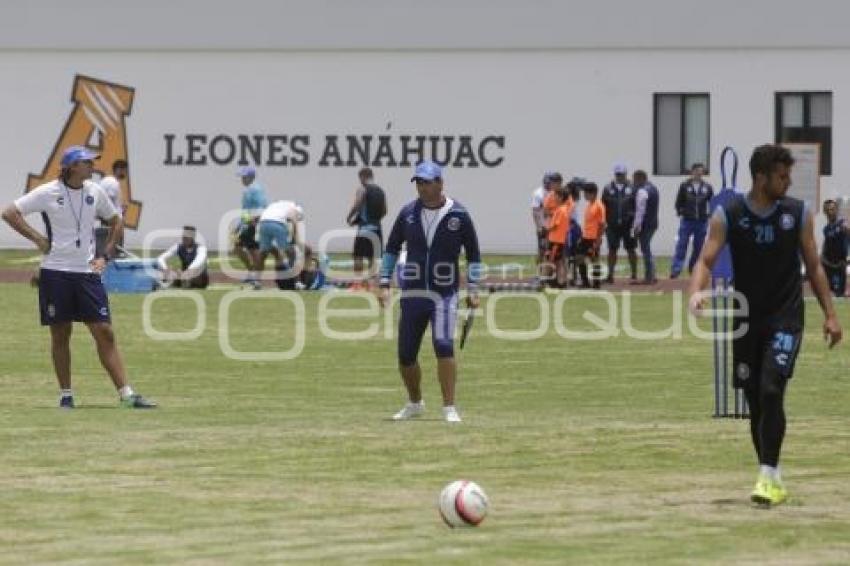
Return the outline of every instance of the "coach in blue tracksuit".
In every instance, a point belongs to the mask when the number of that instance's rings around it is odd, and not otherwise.
[[[701,252],[705,238],[709,215],[709,203],[714,194],[713,187],[702,179],[705,169],[702,163],[694,163],[691,168],[691,177],[681,184],[678,191],[675,206],[677,214],[680,218],[678,237],[671,269],[671,278],[676,279],[683,269],[690,239],[693,238],[693,245],[691,255],[687,265],[691,272]]]
[[[399,367],[410,401],[394,416],[394,420],[406,420],[421,415],[424,409],[420,387],[421,371],[417,358],[424,333],[430,321],[432,332],[432,341],[437,360],[437,369],[443,397],[443,416],[447,422],[461,422],[460,417],[454,404],[454,391],[457,372],[453,344],[460,278],[458,263],[461,246],[465,251],[468,265],[467,282],[468,291],[467,304],[472,309],[479,307],[476,285],[480,275],[480,254],[476,232],[469,213],[461,204],[443,194],[442,169],[433,161],[423,161],[417,165],[413,178],[419,197],[402,208],[394,223],[387,242],[381,269],[381,303],[387,306],[390,296],[390,283],[403,243],[407,245],[407,257],[399,277],[402,290],[398,345]]]

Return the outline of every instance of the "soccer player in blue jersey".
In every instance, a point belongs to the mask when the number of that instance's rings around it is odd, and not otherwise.
[[[443,398],[443,417],[448,422],[462,422],[455,405],[455,387],[457,370],[453,345],[460,279],[458,259],[463,246],[468,264],[467,279],[467,306],[472,309],[479,308],[477,285],[481,270],[479,245],[472,219],[464,206],[443,194],[443,170],[431,160],[417,164],[413,178],[419,197],[402,208],[392,227],[383,257],[380,278],[380,301],[385,307],[389,302],[391,281],[402,246],[406,242],[407,256],[399,276],[401,292],[398,352],[400,373],[408,394],[408,403],[394,416],[393,420],[405,420],[420,416],[425,409],[420,387],[421,371],[417,358],[424,333],[430,321],[433,347],[437,358],[437,370]]]
[[[821,263],[825,271],[830,288],[836,297],[844,297],[846,290],[846,272],[848,248],[850,241],[850,228],[845,219],[838,216],[838,207],[835,200],[829,199],[824,202],[823,209],[827,222],[823,229],[824,237],[821,254]]]
[[[755,149],[750,161],[753,189],[746,195],[737,195],[716,209],[710,221],[708,237],[692,276],[689,289],[691,311],[697,313],[703,308],[704,300],[697,291],[707,288],[714,263],[727,242],[731,253],[735,290],[746,299],[732,324],[736,333],[733,345],[734,387],[743,390],[750,408],[750,433],[759,465],[759,477],[750,498],[763,506],[781,504],[787,499],[787,491],[780,478],[779,460],[786,427],[784,396],[801,346],[804,308],[800,262],[804,263],[814,292],[824,314],[823,332],[831,348],[841,340],[842,334],[823,269],[820,264],[814,235],[812,211],[800,200],[785,196],[791,184],[790,173],[794,161],[787,148],[775,145],[763,145]]]

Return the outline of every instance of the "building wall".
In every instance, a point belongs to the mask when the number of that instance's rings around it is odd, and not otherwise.
[[[726,144],[737,148],[743,162],[738,184],[747,185],[746,161],[753,146],[774,139],[774,91],[828,90],[833,92],[833,175],[822,178],[821,197],[850,194],[850,173],[842,157],[850,124],[846,68],[850,53],[844,46],[829,48],[805,44],[831,35],[798,34],[796,48],[722,48],[698,25],[689,45],[629,48],[617,44],[638,42],[643,35],[630,26],[625,34],[608,33],[599,7],[572,19],[598,25],[596,47],[558,46],[546,48],[534,43],[533,24],[548,21],[545,9],[530,18],[528,5],[559,11],[564,4],[495,2],[498,29],[509,16],[524,24],[498,48],[489,31],[462,45],[448,17],[443,49],[421,34],[421,49],[399,32],[411,20],[428,22],[435,16],[389,9],[390,31],[384,36],[350,33],[335,43],[327,30],[312,44],[307,33],[260,50],[256,41],[268,26],[260,8],[271,9],[264,2],[248,2],[243,8],[258,8],[250,18],[223,12],[207,26],[188,27],[179,42],[171,20],[149,29],[162,36],[157,50],[132,19],[123,19],[129,48],[117,49],[122,39],[111,33],[73,36],[53,33],[4,35],[0,48],[0,76],[5,77],[0,97],[0,149],[6,166],[0,171],[0,200],[8,202],[23,191],[28,174],[40,172],[74,107],[69,94],[77,74],[135,88],[133,109],[125,119],[133,198],[144,203],[138,231],[128,234],[128,244],[139,245],[145,234],[194,222],[214,248],[227,245],[218,235],[221,216],[238,206],[240,184],[234,174],[238,160],[215,164],[209,157],[204,165],[189,165],[188,136],[308,136],[310,144],[299,143],[309,161],[299,166],[304,154],[285,149],[289,164],[268,165],[268,151],[259,165],[259,177],[273,199],[286,198],[302,202],[307,212],[309,239],[317,244],[320,234],[343,226],[361,162],[343,165],[319,165],[329,135],[371,136],[374,144],[387,135],[398,162],[401,136],[471,137],[474,147],[491,136],[505,141],[487,144],[486,160],[498,165],[472,167],[467,157],[445,171],[447,191],[471,208],[486,252],[526,252],[534,249],[528,201],[544,170],[553,169],[605,183],[615,160],[651,171],[654,92],[708,92],[711,96],[711,180],[719,186],[718,154]],[[377,182],[387,189],[391,217],[402,203],[414,197],[409,166],[391,165],[385,157],[375,166]],[[662,191],[662,222],[656,239],[660,252],[670,253],[677,224],[672,205],[680,177],[652,178]],[[286,2],[316,29],[322,26],[317,12],[336,13],[338,4]],[[226,15],[239,26],[245,17],[258,32],[222,36],[219,48],[211,37]],[[19,19],[33,19],[49,2],[16,3],[14,10],[32,10]],[[22,246],[22,240],[5,226],[0,227],[0,246]],[[490,3],[472,2],[459,9],[470,21]],[[329,244],[332,249],[348,249],[349,240],[340,237]],[[352,14],[353,27],[337,21],[330,31],[354,27],[361,22]],[[58,49],[75,38],[82,38],[76,49]],[[196,2],[174,3],[182,11]],[[153,17],[138,13],[141,24]],[[360,35],[373,39],[358,44]]]

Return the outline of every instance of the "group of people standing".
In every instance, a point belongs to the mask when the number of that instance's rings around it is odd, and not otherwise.
[[[543,264],[541,272],[551,286],[562,287],[580,283],[584,287],[598,287],[601,282],[614,283],[619,249],[623,246],[628,258],[630,284],[653,284],[657,282],[657,268],[651,244],[659,225],[659,190],[649,179],[645,170],[635,170],[630,179],[627,166],[619,162],[613,166],[613,178],[602,189],[598,205],[594,204],[598,190],[596,184],[576,176],[565,184],[560,173],[552,172],[544,174],[543,184],[534,191],[531,206],[538,244],[538,263]],[[689,247],[692,251],[686,265],[691,272],[702,250],[715,191],[704,179],[705,165],[696,162],[691,168],[689,177],[679,185],[674,206],[680,222],[670,274],[671,279],[677,279],[684,269]],[[587,257],[598,259],[603,234],[607,245],[607,273],[603,276],[597,271],[591,285],[581,273]],[[582,223],[576,206],[583,191],[588,202]],[[638,275],[638,248],[643,259],[643,278]],[[601,226],[596,220],[600,206],[603,211]],[[569,227],[565,229],[564,216]]]
[[[616,164],[613,168],[613,179],[603,187],[601,197],[596,199],[597,185],[576,176],[565,184],[560,172],[549,172],[544,175],[543,182],[533,193],[531,207],[538,245],[537,259],[542,277],[552,287],[564,287],[579,284],[584,287],[598,287],[601,282],[613,284],[620,246],[624,247],[628,258],[631,284],[653,284],[657,282],[657,270],[651,242],[659,226],[659,191],[643,170],[635,170],[630,180],[626,165]],[[679,184],[675,200],[675,211],[680,220],[669,277],[677,280],[685,269],[692,272],[703,248],[712,211],[729,200],[736,189],[727,188],[717,193],[705,179],[705,166],[701,163],[693,163],[689,177]],[[850,226],[840,217],[837,201],[830,199],[822,203],[825,218],[821,262],[827,275],[830,288],[836,297],[844,297],[846,293],[846,273],[848,249],[850,245]],[[597,268],[588,282],[585,263],[589,257],[597,267],[603,233],[607,244],[607,274],[603,277]],[[578,205],[582,192],[588,202],[583,217],[579,214]],[[643,258],[644,273],[642,278],[638,278],[638,247]]]
[[[542,265],[541,273],[550,286],[559,287],[579,285],[585,288],[598,288],[602,282],[613,284],[618,252],[621,245],[626,249],[629,260],[631,283],[656,283],[656,267],[650,244],[658,227],[659,191],[649,180],[645,171],[636,170],[629,181],[627,166],[617,163],[613,169],[613,179],[603,187],[601,197],[597,184],[576,176],[565,184],[559,172],[549,172],[544,175],[542,186],[534,190],[531,206],[538,244],[537,262]],[[600,251],[603,235],[608,243],[607,272],[603,277],[599,263]],[[639,244],[644,261],[644,278],[638,279],[637,252]],[[577,209],[582,193],[587,203],[581,216]],[[588,277],[588,259],[594,264],[593,273]]]

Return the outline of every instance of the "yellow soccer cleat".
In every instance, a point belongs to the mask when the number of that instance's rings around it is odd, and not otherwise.
[[[786,488],[781,482],[777,481],[773,481],[771,485],[771,505],[778,505],[786,501],[788,497],[788,493]]]
[[[778,505],[786,501],[788,497],[788,492],[782,483],[764,475],[760,475],[751,496],[751,500],[755,503],[764,506],[771,506]]]
[[[772,481],[767,475],[759,475],[755,486],[751,494],[751,501],[757,504],[768,506],[771,504],[772,496],[771,489]]]

